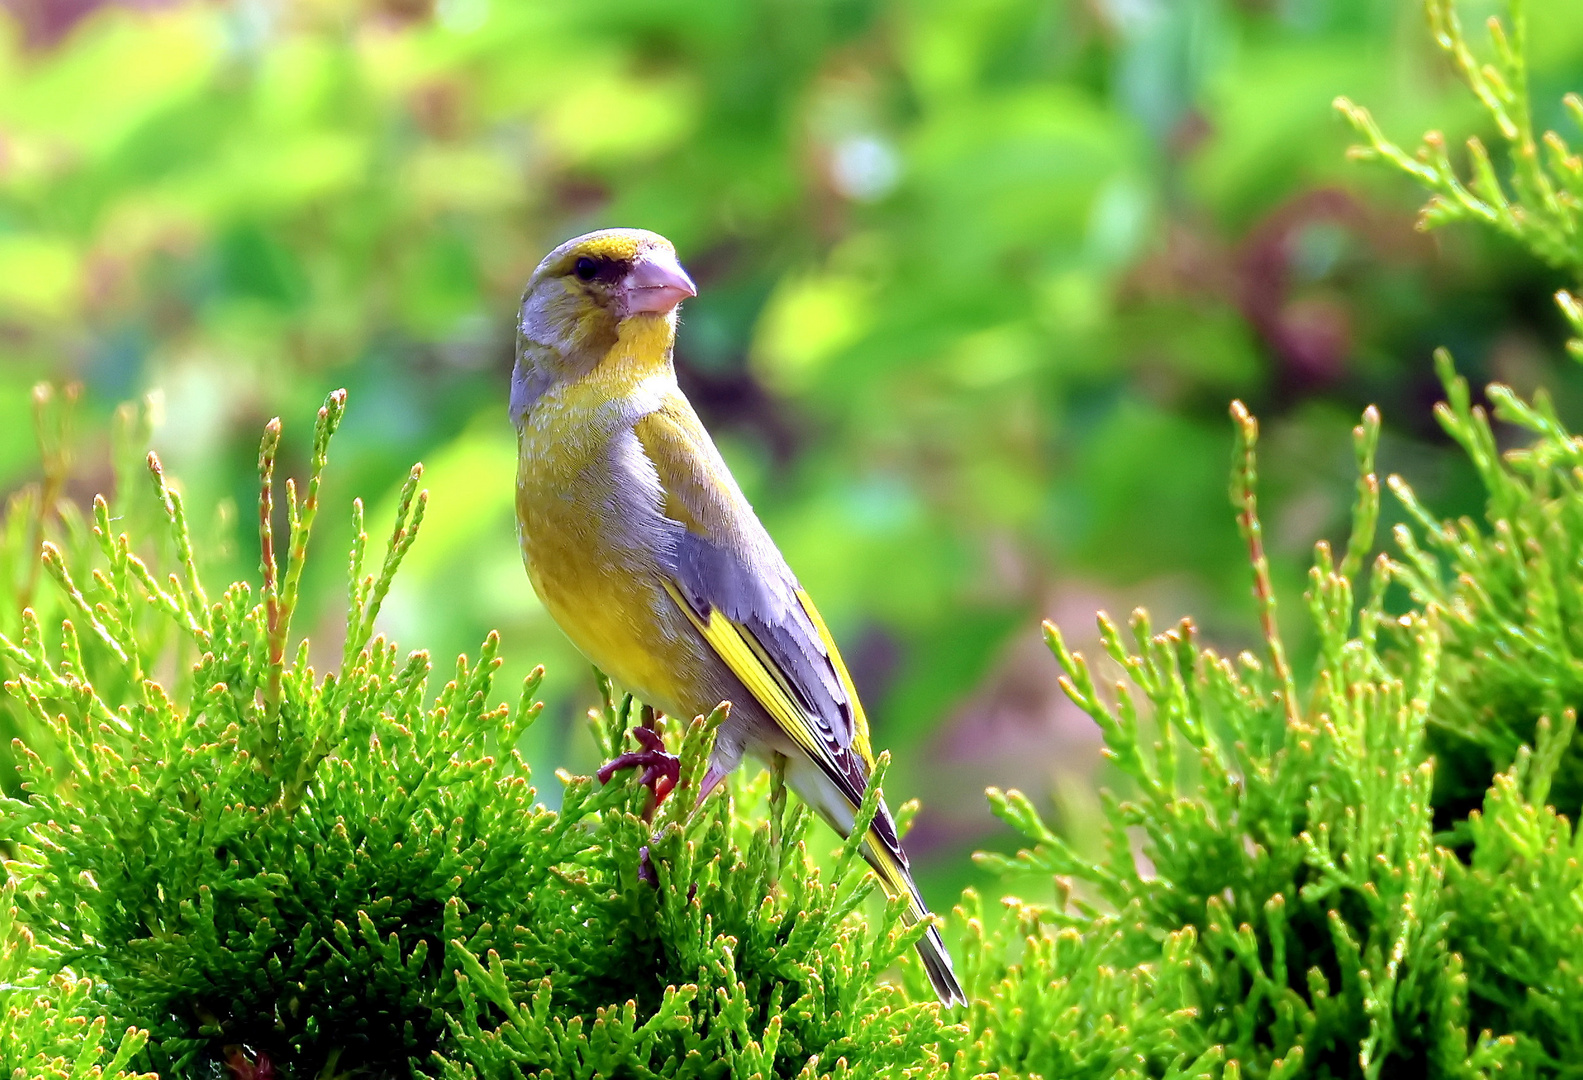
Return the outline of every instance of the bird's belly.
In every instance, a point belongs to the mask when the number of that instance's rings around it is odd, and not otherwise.
[[[675,637],[667,632],[660,604],[668,600],[662,591],[646,588],[635,582],[619,583],[601,575],[599,569],[551,555],[545,559],[529,559],[530,580],[553,618],[585,657],[624,687],[668,712],[677,708],[671,688],[677,668],[688,661],[685,651],[675,647]]]
[[[656,547],[664,541],[659,514],[602,453],[580,462],[562,456],[557,469],[538,468],[526,445],[518,487],[518,511],[521,548],[531,583],[550,614],[584,656],[626,688],[660,708],[672,712],[692,710],[688,694],[678,692],[700,663],[692,630],[665,590]]]

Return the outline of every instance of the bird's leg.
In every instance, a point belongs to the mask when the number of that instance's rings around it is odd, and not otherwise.
[[[224,1048],[225,1066],[236,1080],[277,1080],[278,1074],[269,1055],[262,1051],[253,1052],[249,1048],[239,1045],[229,1045]]]
[[[723,769],[716,763],[712,761],[705,774],[700,785],[694,811],[695,814],[714,790],[719,787],[730,774],[730,769]]]
[[[601,767],[596,774],[602,784],[607,784],[616,772],[632,768],[642,768],[639,783],[649,789],[643,818],[645,822],[651,821],[655,810],[675,786],[680,777],[680,759],[666,750],[659,728],[660,720],[651,706],[645,705],[641,709],[639,726],[630,729],[632,736],[643,747],[640,751],[623,753]],[[648,844],[639,849],[638,880],[652,886],[658,886],[658,878],[653,865]]]
[[[639,850],[639,858],[637,878],[639,882],[658,889],[659,881],[650,854],[649,845],[644,845]]]

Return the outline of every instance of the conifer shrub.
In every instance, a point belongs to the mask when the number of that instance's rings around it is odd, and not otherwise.
[[[990,792],[993,808],[1032,843],[1014,858],[984,857],[1008,870],[1034,870],[1083,883],[1096,902],[1028,906],[1029,944],[1050,924],[1109,938],[1117,961],[1138,971],[1145,1016],[1175,1021],[1154,1038],[1117,1040],[1130,1062],[1054,1058],[1053,1068],[1015,1044],[991,1063],[1041,1075],[1385,1076],[1404,1064],[1476,1069],[1496,1061],[1502,1049],[1470,1037],[1466,974],[1448,933],[1454,917],[1447,895],[1448,854],[1436,843],[1431,796],[1433,767],[1424,736],[1438,688],[1441,652],[1432,616],[1418,610],[1390,618],[1383,607],[1395,564],[1382,556],[1363,573],[1379,511],[1379,487],[1372,469],[1379,420],[1371,409],[1355,432],[1362,475],[1351,540],[1340,557],[1318,544],[1306,600],[1321,646],[1308,693],[1301,693],[1282,650],[1254,498],[1256,422],[1238,407],[1239,461],[1232,486],[1263,612],[1267,655],[1226,657],[1198,644],[1189,621],[1157,634],[1140,610],[1125,629],[1100,616],[1104,661],[1122,676],[1104,687],[1093,663],[1068,649],[1057,627],[1045,626],[1068,693],[1104,731],[1107,754],[1132,789],[1106,802],[1106,857],[1084,860],[1018,792]],[[1048,986],[1046,973],[1006,969],[1001,985]],[[991,1047],[1004,1021],[983,1024]]]
[[[689,813],[720,713],[668,734],[683,763],[675,792],[654,812],[643,784],[562,776],[558,811],[539,802],[515,745],[538,714],[535,673],[514,705],[493,704],[494,635],[431,696],[429,657],[399,652],[374,630],[379,609],[425,515],[417,467],[408,478],[382,560],[370,566],[361,505],[354,503],[346,636],[338,668],[320,677],[291,633],[323,471],[346,396],[335,392],[320,410],[306,484],[285,483],[289,533],[273,535],[278,421],[267,427],[260,454],[261,587],[236,582],[212,600],[201,583],[180,497],[150,454],[151,496],[164,512],[173,569],[161,579],[97,499],[90,531],[98,554],[90,571],[47,541],[42,561],[71,609],[52,640],[29,609],[16,638],[0,638],[26,737],[15,746],[25,796],[7,803],[9,942],[4,1054],[15,1067],[58,1051],[62,1031],[130,1030],[105,1068],[114,1073],[134,1057],[163,1076],[242,1075],[844,1076],[902,1064],[926,1076],[942,1033],[937,1009],[880,980],[919,935],[849,918],[874,888],[848,842],[824,881],[807,856],[803,807],[787,810],[783,787],[743,789],[752,814],[723,797]],[[634,709],[607,699],[594,729],[607,758],[618,754]],[[184,650],[195,660],[167,687],[155,674]]]
[[[605,685],[589,729],[613,776],[558,776],[551,810],[514,747],[538,715],[535,674],[507,704],[497,700],[497,639],[435,680],[426,653],[403,654],[377,631],[379,611],[426,512],[415,467],[379,554],[354,502],[344,641],[331,671],[292,629],[331,442],[347,403],[339,391],[320,410],[304,483],[284,483],[286,530],[275,535],[279,422],[267,427],[259,455],[259,579],[207,591],[178,489],[153,457],[134,470],[145,435],[134,409],[119,419],[117,492],[82,518],[61,495],[69,445],[62,401],[38,398],[45,482],[13,499],[0,530],[0,721],[15,738],[0,827],[8,861],[0,905],[0,1067],[15,1077],[701,1077],[1202,1078],[1575,1076],[1583,1056],[1583,872],[1579,868],[1579,553],[1583,551],[1583,447],[1542,394],[1530,402],[1494,385],[1480,404],[1443,354],[1441,426],[1469,454],[1487,492],[1484,521],[1441,521],[1399,477],[1387,483],[1406,515],[1388,554],[1376,553],[1382,487],[1374,468],[1381,418],[1370,408],[1353,434],[1360,477],[1346,546],[1317,545],[1303,610],[1319,644],[1313,665],[1297,671],[1286,655],[1257,512],[1257,421],[1235,404],[1232,505],[1248,550],[1263,648],[1231,657],[1199,641],[1191,622],[1157,630],[1145,612],[1099,622],[1103,656],[1083,657],[1045,625],[1066,692],[1100,727],[1118,782],[1106,799],[1102,854],[1059,834],[1020,792],[990,790],[991,808],[1027,841],[1015,856],[981,855],[984,866],[1052,888],[991,907],[969,892],[949,923],[969,1005],[948,1015],[934,1001],[892,904],[879,911],[855,844],[829,840],[774,776],[741,777],[698,810],[692,796],[722,716],[662,719]],[[1583,167],[1558,136],[1535,138],[1528,115],[1521,6],[1494,30],[1495,63],[1477,64],[1447,0],[1428,2],[1437,38],[1490,110],[1511,154],[1509,196],[1481,143],[1470,143],[1474,180],[1460,182],[1435,135],[1415,158],[1388,141],[1363,110],[1342,102],[1374,156],[1403,167],[1435,191],[1424,223],[1484,220],[1583,278],[1577,222]],[[651,753],[658,739],[681,759],[674,792],[658,801]],[[1583,338],[1583,306],[1567,291],[1559,300]],[[836,848],[819,869],[810,845]]]
[[[1531,449],[1511,456],[1504,465],[1487,423],[1470,421],[1468,392],[1449,381],[1449,357],[1436,360],[1452,396],[1439,409],[1442,424],[1476,466],[1490,499],[1484,530],[1468,522],[1439,522],[1403,487],[1397,492],[1418,528],[1399,533],[1404,564],[1398,575],[1419,604],[1438,612],[1445,656],[1444,693],[1432,719],[1431,737],[1439,762],[1443,800],[1464,811],[1478,802],[1492,774],[1509,768],[1522,745],[1533,744],[1537,721],[1583,699],[1583,595],[1573,552],[1564,549],[1575,523],[1560,519],[1577,511],[1565,500],[1576,452],[1544,391],[1530,405],[1499,384],[1488,391],[1497,418],[1540,438]],[[1510,0],[1507,20],[1489,18],[1489,60],[1481,60],[1462,28],[1453,0],[1425,0],[1431,35],[1488,113],[1505,153],[1500,161],[1477,135],[1467,138],[1468,179],[1454,168],[1443,133],[1430,130],[1412,154],[1388,139],[1367,111],[1342,98],[1335,103],[1365,141],[1352,152],[1357,159],[1382,161],[1412,177],[1432,193],[1419,218],[1424,230],[1461,222],[1485,225],[1523,246],[1573,283],[1554,297],[1574,336],[1566,348],[1576,360],[1583,357],[1583,160],[1557,131],[1535,131],[1525,60],[1528,32],[1523,0]],[[1575,813],[1583,801],[1583,746],[1566,750],[1555,779],[1557,804]],[[1570,92],[1562,104],[1573,125],[1583,126],[1583,97]]]
[[[1125,629],[1100,615],[1105,668],[1121,676],[1109,685],[1046,624],[1067,692],[1103,729],[1107,755],[1131,787],[1106,801],[1105,857],[1085,860],[1019,792],[989,792],[994,811],[1030,841],[1015,857],[980,856],[991,867],[1052,875],[1060,885],[1053,903],[1014,902],[1015,922],[986,932],[971,897],[966,906],[970,1037],[978,1067],[1008,1076],[1536,1076],[1573,1076],[1583,1053],[1583,887],[1576,824],[1554,800],[1575,745],[1577,701],[1563,692],[1567,653],[1531,649],[1457,657],[1445,642],[1517,632],[1486,600],[1500,570],[1511,573],[1505,588],[1551,597],[1572,588],[1583,540],[1578,442],[1548,410],[1491,386],[1497,416],[1533,437],[1523,449],[1496,455],[1489,418],[1442,356],[1448,401],[1438,415],[1451,436],[1485,458],[1488,524],[1434,521],[1398,477],[1390,485],[1424,527],[1397,530],[1403,561],[1379,555],[1361,578],[1380,507],[1372,463],[1379,422],[1371,409],[1355,432],[1361,475],[1352,536],[1341,558],[1319,543],[1305,600],[1321,646],[1307,692],[1300,692],[1281,647],[1253,492],[1256,422],[1236,407],[1240,463],[1233,486],[1264,617],[1265,656],[1224,657],[1198,644],[1189,621],[1158,634],[1140,610]],[[1550,701],[1504,769],[1487,777],[1480,806],[1440,828],[1431,733],[1468,707],[1453,698],[1482,671],[1515,684],[1549,684]],[[1456,542],[1461,578],[1449,583],[1424,549]],[[1391,581],[1410,586],[1415,606],[1393,617],[1385,608]]]
[[[1313,670],[1300,680],[1286,659],[1263,551],[1254,487],[1257,425],[1239,404],[1231,409],[1238,438],[1231,497],[1249,551],[1265,646],[1261,655],[1223,656],[1198,644],[1189,621],[1158,634],[1140,610],[1125,629],[1101,614],[1099,663],[1069,651],[1057,627],[1045,626],[1069,696],[1096,721],[1125,787],[1106,801],[1105,857],[1085,860],[1020,793],[990,791],[991,807],[1030,843],[1014,857],[980,857],[1006,872],[1051,874],[1058,884],[1053,902],[1010,902],[1017,918],[989,931],[968,898],[969,1039],[979,1067],[1006,1076],[1572,1076],[1583,1059],[1583,893],[1575,822],[1583,787],[1577,726],[1583,533],[1583,450],[1542,391],[1531,403],[1496,383],[1479,405],[1444,351],[1435,358],[1447,398],[1435,411],[1443,430],[1468,454],[1486,490],[1485,520],[1439,520],[1398,476],[1388,482],[1409,521],[1393,534],[1397,556],[1372,556],[1381,492],[1373,467],[1379,420],[1371,408],[1355,432],[1360,476],[1351,537],[1341,554],[1319,543],[1304,600],[1320,645]],[[1509,158],[1501,171],[1480,139],[1467,140],[1472,180],[1460,179],[1435,131],[1412,156],[1388,140],[1363,108],[1337,101],[1366,142],[1355,155],[1396,165],[1432,190],[1422,227],[1475,220],[1511,236],[1576,281],[1583,281],[1583,161],[1556,132],[1536,136],[1528,104],[1523,4],[1488,22],[1493,61],[1478,61],[1449,0],[1426,0],[1432,35],[1490,113]],[[1556,299],[1577,335],[1567,348],[1583,359],[1583,302],[1566,289]],[[1583,100],[1569,94],[1565,106],[1583,124]],[[1410,602],[1389,608],[1393,584]],[[1502,453],[1492,421],[1507,426]]]

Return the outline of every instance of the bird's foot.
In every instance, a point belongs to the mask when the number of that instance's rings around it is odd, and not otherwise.
[[[638,783],[649,788],[650,792],[643,816],[645,821],[651,820],[655,810],[678,783],[680,775],[680,758],[666,751],[663,740],[656,730],[647,724],[631,729],[633,736],[643,748],[639,751],[623,753],[600,768],[596,774],[601,784],[607,784],[617,772],[635,768],[643,769]],[[658,880],[647,844],[639,850],[638,881],[657,887]]]
[[[247,1048],[239,1045],[230,1045],[225,1047],[225,1065],[235,1080],[276,1080],[278,1074],[270,1057],[266,1052],[260,1051],[254,1052]]]
[[[643,770],[639,783],[650,788],[654,797],[653,802],[657,807],[680,780],[680,758],[666,751],[660,735],[649,727],[632,728],[632,734],[643,747],[640,751],[623,753],[600,768],[596,774],[601,784],[607,784],[616,772],[639,767]]]

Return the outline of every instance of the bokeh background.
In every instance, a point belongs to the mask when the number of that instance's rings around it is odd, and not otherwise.
[[[702,292],[684,308],[678,373],[747,491],[842,642],[881,744],[895,753],[892,793],[926,800],[912,843],[929,892],[943,902],[973,875],[964,851],[1006,844],[983,805],[986,783],[1053,795],[1067,828],[1080,832],[1106,779],[1095,730],[1062,699],[1038,626],[1048,616],[1082,642],[1096,610],[1150,605],[1159,624],[1192,612],[1207,638],[1233,651],[1255,641],[1247,564],[1226,497],[1232,396],[1263,419],[1262,504],[1286,628],[1302,646],[1302,581],[1314,541],[1344,534],[1354,475],[1349,430],[1368,402],[1384,410],[1383,460],[1443,512],[1476,512],[1474,480],[1434,427],[1431,349],[1446,344],[1471,376],[1554,390],[1564,415],[1583,416],[1583,384],[1562,361],[1552,279],[1524,255],[1474,231],[1415,232],[1416,193],[1400,178],[1348,161],[1336,94],[1370,105],[1389,133],[1482,132],[1486,122],[1427,39],[1416,5],[1394,0],[124,0],[7,0],[0,4],[0,492],[37,479],[28,390],[41,378],[84,385],[70,493],[83,502],[112,484],[107,420],[118,402],[153,394],[154,444],[189,496],[211,583],[257,572],[254,463],[261,424],[284,417],[286,472],[302,474],[313,410],[331,388],[348,387],[351,411],[334,450],[306,606],[328,655],[338,651],[349,499],[364,496],[377,534],[410,462],[424,461],[431,510],[384,618],[389,634],[446,658],[500,629],[511,678],[545,662],[549,711],[526,750],[539,770],[595,764],[579,717],[594,700],[593,679],[533,599],[519,564],[512,517],[514,436],[505,415],[514,301],[543,252],[578,231],[615,224],[652,228],[672,238]],[[1570,0],[1541,0],[1530,14],[1538,120],[1565,130],[1560,94],[1583,85],[1583,24]]]

